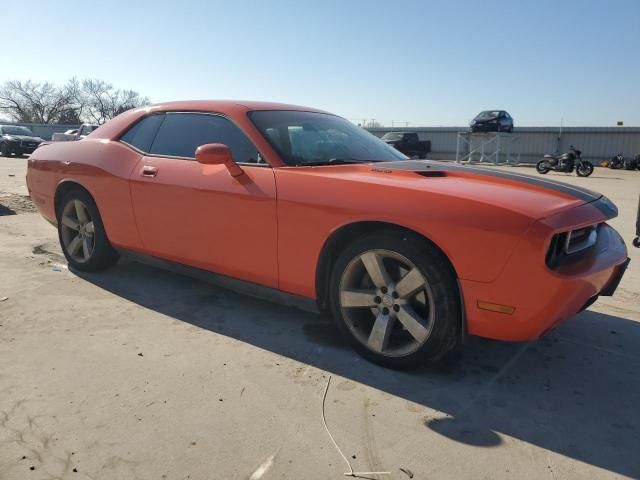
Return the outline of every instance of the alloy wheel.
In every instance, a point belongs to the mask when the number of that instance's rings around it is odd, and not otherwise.
[[[378,249],[367,251],[352,259],[342,274],[339,288],[341,312],[347,326],[358,341],[375,353],[391,357],[398,357],[411,354],[424,345],[430,336],[434,323],[433,295],[430,286],[422,273],[411,261],[394,251]]]
[[[66,204],[61,217],[61,236],[64,248],[74,261],[81,263],[85,263],[89,261],[95,248],[95,230],[93,220],[86,205],[81,201],[77,199],[73,199]]]

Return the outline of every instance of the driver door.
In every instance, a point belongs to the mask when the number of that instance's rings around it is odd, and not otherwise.
[[[140,236],[146,253],[180,263],[275,288],[278,284],[277,269],[277,235],[275,178],[269,164],[261,163],[258,151],[242,132],[228,119],[219,115],[196,113],[166,113],[161,120],[155,119],[156,132],[150,145],[145,144],[147,151],[133,171],[130,178],[132,201]],[[232,177],[224,165],[203,165],[195,161],[195,148],[206,143],[223,143],[230,147],[234,159],[244,171],[243,175]],[[153,119],[155,114],[142,120]]]

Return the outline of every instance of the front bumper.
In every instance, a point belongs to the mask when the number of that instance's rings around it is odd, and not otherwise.
[[[606,224],[601,224],[598,241],[589,254],[557,269],[549,269],[538,255],[520,257],[515,253],[496,281],[489,283],[460,280],[466,306],[468,334],[508,341],[524,341],[538,338],[590,305],[601,295],[612,295],[621,281],[629,261],[625,244],[618,232]],[[512,315],[479,309],[478,302],[487,302],[515,307]]]
[[[18,154],[16,155],[30,154],[34,152],[38,148],[39,144],[35,144],[11,143],[7,143],[7,149],[9,153]]]
[[[496,123],[481,123],[483,124],[472,125],[470,129],[474,132],[497,132],[500,126]]]

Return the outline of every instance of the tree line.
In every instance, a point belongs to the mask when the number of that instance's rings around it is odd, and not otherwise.
[[[127,110],[149,104],[149,99],[132,90],[118,89],[106,82],[96,79],[83,79],[72,78],[62,86],[47,82],[41,83],[28,80],[24,81],[14,80],[5,82],[0,88],[0,114],[20,123],[70,124],[91,123],[101,124]]]

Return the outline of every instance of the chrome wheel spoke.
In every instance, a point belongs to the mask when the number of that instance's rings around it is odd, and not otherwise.
[[[63,225],[73,230],[79,230],[79,226],[78,222],[68,215],[63,215],[61,220]]]
[[[402,305],[397,313],[397,318],[416,341],[423,343],[427,338],[429,334],[429,329],[425,321],[408,305]]]
[[[91,247],[90,240],[88,237],[84,237],[83,241],[82,242],[83,253],[83,257],[85,261],[89,259],[91,254]]]
[[[93,234],[95,233],[93,221],[89,221],[85,226],[85,229],[88,234]]]
[[[397,283],[395,290],[399,297],[404,299],[413,295],[425,287],[425,279],[417,268],[413,268]]]
[[[83,244],[82,240],[79,235],[77,235],[71,240],[67,246],[67,250],[71,255],[75,255]]]
[[[383,263],[381,256],[375,252],[369,251],[360,256],[362,262],[374,285],[379,288],[386,287],[391,283],[391,279]]]
[[[86,224],[88,219],[87,218],[86,212],[84,204],[80,201],[79,200],[75,200],[74,202],[76,214],[79,223],[82,225]]]
[[[353,308],[362,307],[374,307],[378,305],[375,300],[376,296],[375,292],[370,290],[342,290],[340,296],[340,298],[342,307],[349,307]]]
[[[382,352],[387,346],[393,325],[393,318],[387,315],[380,313],[376,318],[371,332],[368,339],[368,345],[373,351]]]

